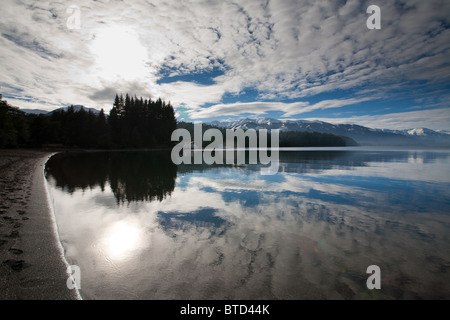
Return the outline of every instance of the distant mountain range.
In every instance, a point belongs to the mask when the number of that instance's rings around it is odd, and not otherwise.
[[[66,111],[71,107],[69,106],[65,106],[67,107],[63,107],[50,111],[38,109],[19,109],[22,111],[28,114],[50,114],[56,111],[58,111],[62,110]],[[91,111],[92,112],[96,114],[100,113],[100,111],[94,108],[88,108],[81,105],[75,105],[73,106],[75,111],[79,111],[79,110],[83,109],[87,112]]]
[[[264,118],[252,119],[246,118],[241,120],[224,122],[214,121],[206,124],[213,126],[230,129],[268,129],[266,130],[278,129],[281,131],[295,131],[329,133],[352,138],[361,145],[381,145],[398,146],[402,145],[411,146],[450,146],[450,134],[444,131],[440,132],[425,128],[418,128],[402,130],[375,129],[353,124],[333,124],[321,121],[293,120],[280,120],[269,118]]]
[[[49,113],[49,111],[38,109],[19,109],[22,111],[26,113],[27,114],[45,114]]]
[[[215,121],[204,123],[212,126],[229,129],[268,129],[266,130],[278,129],[281,131],[290,131],[311,132],[328,133],[353,138],[359,145],[408,146],[450,146],[450,131],[443,130],[437,131],[426,128],[415,128],[403,130],[375,129],[353,124],[333,124],[321,121],[295,120],[279,120],[271,118],[260,118],[254,119],[246,118],[235,121]],[[66,110],[70,107],[63,107],[52,111],[48,111],[36,109],[20,109],[29,114],[50,114],[58,110]],[[83,109],[98,114],[100,111],[94,108],[87,108],[81,105],[74,105],[75,112]]]

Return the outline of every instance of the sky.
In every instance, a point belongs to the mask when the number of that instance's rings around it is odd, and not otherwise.
[[[343,0],[304,1],[300,0],[183,0],[177,1],[141,0],[56,1],[24,0],[2,0],[0,14],[0,92],[9,103],[20,108],[50,110],[73,104],[110,111],[116,93],[155,99],[159,97],[173,104],[178,120],[190,121],[235,120],[247,117],[261,118],[321,120],[333,123],[352,123],[380,129],[404,129],[425,127],[436,130],[450,130],[450,0],[373,0],[369,1]],[[380,7],[380,29],[368,29],[368,21],[373,23],[374,11],[366,11],[371,4]]]

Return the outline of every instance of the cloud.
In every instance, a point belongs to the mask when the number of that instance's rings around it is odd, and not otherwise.
[[[137,95],[159,97],[169,100],[176,106],[186,106],[193,116],[219,115],[219,110],[229,114],[232,110],[242,113],[260,114],[270,110],[278,110],[289,116],[302,114],[310,111],[341,107],[360,99],[362,91],[372,88],[376,94],[406,95],[418,84],[429,86],[444,86],[450,81],[449,41],[450,33],[449,2],[444,0],[421,1],[413,0],[407,2],[381,0],[377,3],[382,9],[382,30],[367,30],[366,25],[368,1],[261,1],[257,0],[235,1],[193,1],[189,3],[157,0],[139,1],[79,1],[82,29],[70,31],[66,25],[68,17],[67,4],[61,1],[47,2],[5,0],[0,13],[1,76],[0,81],[4,96],[11,97],[17,93],[12,88],[21,88],[23,96],[37,98],[44,108],[52,108],[56,105],[74,103],[109,110],[112,104],[106,99],[114,89],[120,91],[130,90]],[[224,73],[213,77],[208,85],[185,81],[166,83],[160,82],[162,70],[171,70],[171,76],[207,73],[219,67]],[[257,93],[256,102],[243,104],[235,103],[225,108],[223,98],[227,95],[239,96],[249,88]],[[337,91],[351,90],[351,96],[334,99],[328,98],[316,104],[307,101],[320,94],[331,94]],[[127,56],[132,57],[128,64],[123,63]],[[304,103],[288,101],[301,99]]]
[[[339,118],[331,118],[317,117],[305,118],[305,120],[318,120],[338,124],[352,123],[366,126],[371,128],[388,129],[394,128],[399,130],[403,129],[420,128],[424,127],[436,130],[439,130],[443,128],[448,128],[448,124],[450,123],[450,113],[448,108],[437,108],[435,109],[422,110],[405,112],[398,112],[379,115],[373,115],[355,116]]]
[[[105,101],[109,102],[113,100],[116,94],[119,94],[117,88],[110,87],[106,87],[94,92],[91,96],[90,94],[89,98],[96,101]]]
[[[45,43],[40,43],[40,41],[32,37],[27,33],[20,33],[17,29],[13,28],[8,31],[3,32],[2,37],[12,42],[18,46],[32,51],[39,55],[43,58],[47,59],[48,58],[61,58],[61,55],[55,52],[52,52]]]
[[[329,109],[334,108],[338,108],[374,99],[372,98],[366,97],[364,98],[339,99],[325,100],[321,101],[312,105],[307,102],[295,102],[291,103],[275,102],[253,102],[243,103],[221,104],[217,104],[207,108],[193,110],[190,114],[191,118],[197,119],[202,118],[209,118],[227,115],[231,115],[238,116],[244,114],[262,115],[269,111],[282,111],[284,117],[297,115],[317,110]]]
[[[284,110],[286,111],[294,109],[298,109],[308,103],[302,102],[289,104],[278,102],[280,103],[266,102],[250,102],[248,103],[218,104],[211,107],[199,109],[194,110],[190,112],[190,117],[194,119],[210,118],[220,116],[248,114],[261,115],[268,111],[280,110]]]

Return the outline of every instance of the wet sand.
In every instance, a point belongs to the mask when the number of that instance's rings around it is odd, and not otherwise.
[[[15,300],[62,300],[79,298],[76,291],[68,289],[66,283],[68,275],[66,271],[67,267],[57,235],[53,214],[50,209],[47,194],[44,175],[44,164],[53,153],[39,150],[0,150],[0,299]]]

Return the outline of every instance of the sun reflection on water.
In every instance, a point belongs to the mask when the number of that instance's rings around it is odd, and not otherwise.
[[[353,153],[328,160],[318,159],[305,155],[296,162],[281,163],[286,170],[273,177],[261,177],[258,171],[251,168],[210,168],[188,171],[168,170],[163,161],[149,160],[132,162],[129,155],[98,178],[102,185],[89,188],[79,182],[82,170],[86,170],[86,181],[91,181],[97,167],[85,161],[71,181],[55,157],[48,168],[50,189],[55,201],[55,216],[68,259],[80,266],[83,276],[83,298],[92,299],[306,299],[449,299],[448,267],[450,263],[448,234],[450,225],[449,206],[449,153],[426,153],[411,158],[409,153],[385,153],[379,154]],[[366,267],[373,264],[381,266],[383,292],[368,291]],[[72,169],[81,160],[75,158],[64,166]],[[135,168],[136,176],[116,168]],[[103,163],[106,159],[100,157],[92,163]]]
[[[105,243],[107,252],[111,258],[117,259],[121,259],[125,257],[133,251],[139,247],[140,234],[140,230],[137,225],[127,221],[122,220],[117,222],[116,222],[108,229],[107,234],[105,238]]]

